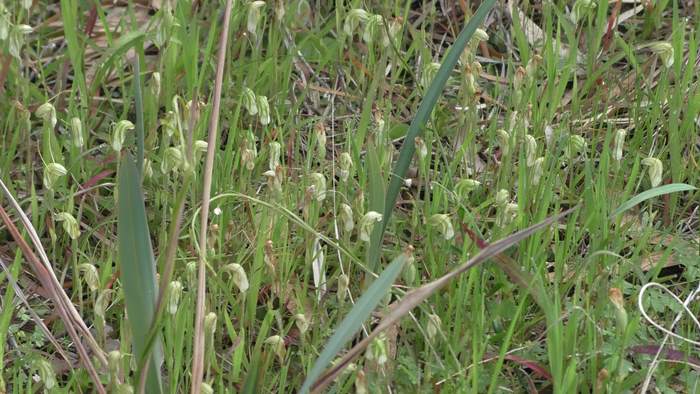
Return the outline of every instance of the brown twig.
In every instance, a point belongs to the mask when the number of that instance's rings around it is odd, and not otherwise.
[[[222,87],[231,11],[232,7],[232,0],[227,0],[223,27],[221,33],[218,51],[217,67],[215,79],[215,87],[213,97],[213,105],[209,127],[208,144],[206,162],[204,172],[202,205],[200,222],[198,278],[194,340],[194,345],[192,365],[192,379],[191,394],[200,394],[204,370],[204,357],[205,337],[203,331],[205,308],[205,290],[208,223],[214,156],[217,150],[216,146]]]

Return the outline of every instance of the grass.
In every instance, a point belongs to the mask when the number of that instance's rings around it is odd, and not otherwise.
[[[664,288],[684,302],[700,282],[699,177],[698,4],[663,0],[652,5],[601,2],[497,3],[473,36],[453,67],[443,65],[479,4],[444,2],[233,2],[222,74],[220,111],[214,110],[216,73],[224,19],[224,2],[160,2],[159,8],[138,2],[41,1],[0,3],[0,27],[8,26],[7,38],[0,34],[0,145],[0,178],[30,220],[22,222],[7,195],[1,201],[8,216],[0,230],[0,392],[73,392],[138,388],[145,341],[156,366],[162,350],[162,367],[143,381],[160,378],[163,392],[185,392],[198,383],[192,372],[195,353],[201,353],[203,392],[294,392],[334,364],[331,392],[630,392],[647,388],[659,392],[697,392],[700,361],[695,344],[699,331],[682,307]],[[91,357],[80,357],[71,333],[83,326],[67,313],[58,288],[37,269],[29,225],[34,227],[56,277],[101,351],[83,335]],[[152,258],[157,278],[139,278],[159,285],[163,306],[158,308],[156,288],[144,297],[127,263],[131,252]],[[202,294],[201,334],[195,335],[199,266],[207,273]],[[122,243],[128,221],[151,238],[133,237],[138,249]],[[577,210],[534,233],[529,228],[574,206]],[[211,176],[210,208],[203,207],[206,173]],[[217,111],[220,117],[212,141],[208,126]],[[143,165],[131,163],[127,178],[123,165],[133,154]],[[336,331],[347,341],[326,347]],[[204,164],[208,148],[214,156],[211,173]],[[95,367],[100,384],[90,375],[87,362]],[[689,302],[688,310],[697,316],[698,303]],[[673,337],[656,328],[673,326]],[[481,265],[464,263],[491,256]]]

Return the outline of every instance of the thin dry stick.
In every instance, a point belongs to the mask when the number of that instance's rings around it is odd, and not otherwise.
[[[106,393],[105,389],[102,385],[98,374],[91,360],[87,351],[81,341],[81,337],[77,332],[69,313],[62,301],[62,298],[59,292],[52,282],[50,272],[41,262],[24,239],[4,209],[0,205],[0,218],[4,223],[24,255],[26,260],[30,262],[37,277],[40,281],[42,286],[47,290],[56,304],[58,314],[65,323],[65,327],[74,343],[79,354],[80,358],[93,381],[96,389],[99,393]]]
[[[16,295],[25,306],[36,323],[56,349],[61,356],[67,363],[68,367],[73,371],[73,363],[66,353],[61,344],[59,344],[57,340],[42,320],[31,306],[23,292],[14,278],[11,271],[5,264],[0,256],[0,266],[6,274],[7,281],[13,288]]]
[[[484,248],[476,255],[460,266],[432,282],[426,284],[407,293],[401,300],[396,302],[371,333],[353,347],[338,361],[318,378],[312,387],[312,393],[318,393],[335,379],[345,367],[369,345],[374,338],[393,324],[397,322],[405,315],[435,292],[445,286],[456,277],[468,270],[503,252],[507,249],[540,230],[548,226],[572,212],[579,207],[576,206],[544,220],[538,223],[495,242]]]
[[[203,330],[205,307],[205,291],[206,261],[208,222],[212,177],[218,126],[221,94],[228,36],[230,15],[232,7],[232,0],[227,0],[223,27],[221,33],[218,52],[217,67],[213,100],[213,107],[210,119],[207,154],[204,174],[202,206],[200,221],[199,246],[198,279],[193,359],[192,364],[192,379],[191,394],[200,394],[203,379],[205,338]]]

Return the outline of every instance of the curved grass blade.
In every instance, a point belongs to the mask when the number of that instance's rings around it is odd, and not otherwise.
[[[669,184],[653,188],[638,194],[619,206],[612,214],[613,218],[622,213],[647,200],[658,196],[676,192],[688,191],[697,189],[696,187],[682,183],[676,183],[674,184]]]
[[[313,384],[312,388],[314,392],[318,392],[333,381],[351,361],[361,353],[371,342],[380,333],[396,323],[413,309],[426,299],[445,286],[458,276],[470,269],[498,255],[513,246],[576,210],[579,206],[576,206],[493,243],[484,248],[476,255],[455,269],[435,280],[409,292],[400,301],[393,303],[388,312],[371,333],[351,349],[331,368],[320,375],[314,375],[314,379],[319,376],[318,381]],[[310,373],[306,385],[311,377]]]
[[[302,394],[310,392],[311,386],[320,375],[335,356],[343,347],[360,329],[362,325],[386,294],[406,263],[411,257],[413,248],[409,246],[409,250],[399,255],[369,287],[357,301],[349,313],[336,328],[335,332],[328,341],[324,349],[314,364],[305,381],[300,391]]]
[[[461,55],[478,26],[482,23],[488,13],[494,5],[496,0],[485,0],[465,26],[444,58],[438,71],[427,91],[410,125],[403,142],[398,160],[393,171],[386,195],[386,202],[384,206],[383,219],[380,228],[380,241],[386,228],[411,161],[415,152],[415,139],[421,132],[426,123],[442,92],[451,72],[456,65]],[[376,261],[369,261],[367,266],[374,267],[378,263],[380,243],[371,242],[369,256]]]
[[[379,227],[371,236],[374,241],[376,233],[378,242],[370,242],[368,267],[377,267],[380,254],[381,240],[392,211],[395,205],[402,183],[415,152],[415,139],[425,125],[447,81],[461,54],[474,33],[495,3],[495,0],[485,0],[461,32],[445,58],[420,105],[416,114],[410,125],[405,138],[387,190],[383,213],[383,219]],[[389,265],[360,298],[345,319],[338,325],[334,334],[329,340],[324,350],[315,362],[300,391],[302,393],[307,393],[322,371],[342,348],[345,343],[359,330],[363,322],[384,296],[400,272],[404,262],[409,257],[403,253]]]
[[[121,159],[118,181],[118,247],[122,286],[124,290],[129,323],[133,334],[133,346],[136,359],[140,360],[144,352],[149,333],[154,317],[157,290],[156,286],[155,265],[142,192],[139,172],[130,154]],[[162,385],[160,373],[163,358],[162,346],[158,338],[148,360],[148,372],[146,376],[146,393],[162,393]]]

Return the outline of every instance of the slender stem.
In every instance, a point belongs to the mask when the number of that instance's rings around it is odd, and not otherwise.
[[[203,331],[205,307],[206,260],[208,223],[214,156],[216,149],[221,94],[228,36],[229,24],[232,5],[232,0],[227,0],[218,54],[213,100],[213,107],[210,120],[207,153],[204,176],[202,204],[199,239],[199,251],[198,278],[194,340],[192,367],[192,379],[191,394],[201,393],[201,385],[203,380],[205,340]]]

